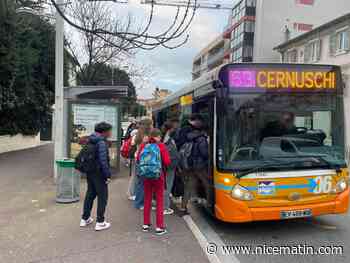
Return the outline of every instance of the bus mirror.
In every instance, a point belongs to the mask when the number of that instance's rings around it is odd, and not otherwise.
[[[213,83],[213,87],[214,89],[218,89],[222,87],[222,85],[220,81],[219,80],[215,80]]]

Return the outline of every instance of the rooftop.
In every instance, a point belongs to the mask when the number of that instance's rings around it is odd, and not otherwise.
[[[205,47],[194,57],[193,61],[195,61],[215,47],[221,42],[224,41],[223,35],[221,32],[220,35],[219,35]]]
[[[284,49],[290,45],[298,42],[308,37],[326,30],[333,27],[336,24],[338,24],[350,19],[350,13],[349,13],[345,15],[337,18],[318,27],[312,30],[290,40],[281,44],[274,48],[274,50],[279,50]]]

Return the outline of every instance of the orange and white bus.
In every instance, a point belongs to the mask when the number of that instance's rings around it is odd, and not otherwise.
[[[340,68],[335,66],[321,65],[277,64],[227,64],[205,75],[188,86],[166,98],[160,107],[154,110],[154,118],[156,125],[160,126],[168,118],[178,117],[184,119],[191,113],[200,113],[206,120],[209,143],[210,160],[207,174],[202,174],[205,181],[199,191],[206,201],[205,206],[218,219],[228,222],[245,222],[265,220],[274,220],[344,213],[348,211],[349,189],[349,175],[345,159],[343,89]]]

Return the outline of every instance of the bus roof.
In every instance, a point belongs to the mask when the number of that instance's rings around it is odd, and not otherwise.
[[[161,106],[155,109],[155,111],[161,110],[162,109],[179,103],[179,99],[183,96],[189,94],[193,94],[194,97],[199,97],[207,94],[214,90],[213,85],[212,85],[215,80],[218,80],[218,74],[220,70],[223,66],[219,66],[221,67],[218,67],[213,70],[206,73],[197,79],[187,85],[183,88],[166,97],[163,101]]]

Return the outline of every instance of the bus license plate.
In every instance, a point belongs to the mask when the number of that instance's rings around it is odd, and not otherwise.
[[[299,210],[283,211],[281,213],[281,219],[299,218],[308,217],[312,216],[312,212],[311,209],[307,209],[303,210]]]

